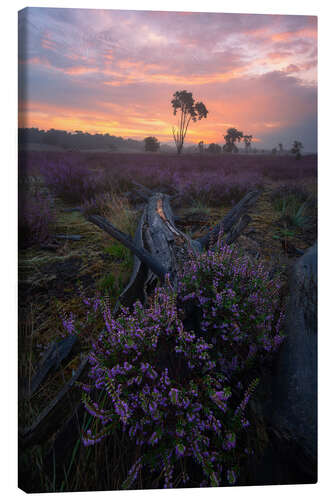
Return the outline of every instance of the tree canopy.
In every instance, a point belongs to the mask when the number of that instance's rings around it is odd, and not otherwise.
[[[225,138],[226,143],[223,147],[223,151],[232,153],[233,152],[238,152],[238,148],[236,146],[235,142],[240,142],[243,138],[243,132],[240,131],[235,128],[229,128],[226,135],[224,135],[224,140]]]
[[[151,136],[144,138],[145,147],[145,151],[154,152],[158,151],[160,147],[160,143],[158,141],[156,137]]]
[[[202,102],[195,102],[191,92],[184,90],[178,91],[173,94],[173,99],[171,102],[173,109],[173,113],[175,116],[179,110],[178,121],[178,125],[177,129],[173,126],[172,131],[178,154],[181,153],[190,121],[196,122],[196,121],[207,117],[208,111]]]
[[[295,155],[296,159],[300,159],[301,157],[301,149],[303,148],[303,144],[299,141],[295,140],[293,144],[293,146],[291,150],[291,153]]]

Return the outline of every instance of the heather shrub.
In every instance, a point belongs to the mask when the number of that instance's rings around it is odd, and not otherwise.
[[[196,202],[206,204],[212,206],[229,205],[238,202],[250,189],[254,189],[262,185],[260,176],[253,173],[245,173],[241,176],[238,174],[232,174],[226,175],[222,168],[219,172],[212,172],[208,173],[207,171],[192,172],[188,178],[184,175],[174,174],[173,179],[173,184],[185,198],[192,200]]]
[[[25,248],[37,244],[46,244],[50,239],[55,220],[55,215],[53,207],[53,198],[48,194],[43,193],[38,189],[28,189],[19,193],[18,214],[18,226],[19,248]]]
[[[258,383],[257,370],[276,351],[283,338],[281,327],[283,315],[279,308],[279,281],[271,281],[261,265],[254,266],[230,247],[218,245],[217,251],[192,256],[180,275],[176,292],[169,288],[157,289],[149,305],[145,309],[138,301],[131,310],[124,307],[119,316],[114,319],[107,304],[98,299],[91,306],[92,315],[103,318],[103,327],[89,354],[91,385],[83,385],[85,409],[93,416],[93,423],[83,436],[85,445],[93,445],[115,433],[121,433],[128,445],[133,447],[135,459],[128,471],[122,488],[134,488],[138,476],[145,477],[147,486],[218,486],[236,483],[241,473],[241,467],[253,450],[248,447],[248,433],[256,433],[255,425],[248,411],[248,404]]]
[[[84,200],[81,206],[83,212],[85,216],[92,215],[98,215],[105,216],[108,210],[110,203],[112,203],[112,193],[101,193],[89,199]]]
[[[53,190],[55,194],[67,201],[76,203],[93,198],[98,193],[108,190],[108,185],[102,172],[91,171],[88,167],[76,162],[63,159],[56,162],[46,162],[41,168],[46,184]]]

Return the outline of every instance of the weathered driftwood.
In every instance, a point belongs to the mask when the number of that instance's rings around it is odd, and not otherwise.
[[[122,243],[134,253],[135,257],[132,275],[127,286],[120,296],[116,309],[122,304],[129,305],[139,298],[145,302],[149,294],[157,284],[156,277],[163,283],[168,273],[170,283],[175,284],[178,266],[188,251],[200,250],[200,246],[175,227],[173,216],[169,201],[169,196],[161,193],[155,193],[149,199],[148,203],[144,209],[138,225],[134,240],[117,229],[107,220],[99,216],[87,216],[87,220],[92,222]]]
[[[83,374],[84,370],[87,365],[87,357],[85,357],[72,377],[62,388],[57,395],[39,415],[36,419],[30,426],[23,428],[19,428],[19,443],[21,447],[31,446],[36,444],[45,442],[59,427],[59,423],[64,422],[70,410],[74,411],[78,402],[81,397],[81,392],[75,385],[75,384]],[[67,398],[66,403],[64,400]]]
[[[210,242],[215,243],[221,230],[223,230],[225,240],[229,245],[236,240],[239,235],[252,219],[245,213],[256,201],[260,194],[258,190],[249,193],[236,205],[231,210],[214,229],[195,241],[176,228],[175,221],[169,201],[170,197],[163,193],[155,193],[151,195],[140,221],[138,231],[134,241],[115,227],[103,217],[96,215],[87,216],[87,220],[92,222],[122,243],[129,249],[160,278],[167,273],[171,274],[175,269],[175,259],[172,255],[173,251],[176,246],[194,250],[201,251],[208,247]]]
[[[38,367],[37,372],[32,379],[30,384],[27,388],[23,397],[26,398],[30,398],[35,392],[41,384],[49,372],[54,369],[58,369],[60,367],[60,363],[67,358],[77,340],[77,335],[71,335],[63,339],[58,342],[52,342],[49,347],[45,352],[40,362]]]
[[[169,281],[172,286],[176,284],[178,270],[191,253],[204,251],[209,242],[215,242],[222,228],[224,229],[223,241],[228,244],[233,243],[252,219],[245,213],[248,208],[254,204],[260,193],[256,191],[245,196],[213,230],[203,237],[194,241],[175,226],[175,221],[170,204],[171,197],[163,193],[155,193],[151,194],[142,214],[133,240],[113,226],[110,222],[100,216],[92,215],[86,218],[92,222],[122,243],[135,254],[132,275],[128,284],[120,296],[116,307],[117,311],[120,304],[128,306],[138,298],[144,302],[157,284],[156,277],[160,278],[163,283],[168,273]]]
[[[234,227],[238,222],[241,218],[255,203],[260,195],[260,191],[251,191],[242,198],[228,213],[222,220],[222,221],[213,228],[212,231],[197,240],[201,244],[202,248],[207,248],[212,240],[213,244],[216,241],[221,230],[226,234],[232,231]],[[248,223],[250,220],[248,218]]]
[[[114,313],[118,311],[120,305],[126,306],[130,306],[135,300],[139,299],[143,303],[145,299],[142,285],[145,281],[147,276],[148,268],[134,253],[132,273],[129,281],[127,285],[120,295],[115,308]],[[139,248],[143,248],[143,228],[145,217],[145,210],[140,218],[136,231],[134,238],[134,242],[135,246]]]
[[[90,215],[86,217],[88,220],[96,225],[112,236],[119,241],[125,246],[131,250],[142,262],[150,267],[157,276],[163,279],[168,271],[163,265],[143,248],[140,248],[134,244],[130,237],[125,234],[116,228],[111,223],[101,216],[97,215]]]

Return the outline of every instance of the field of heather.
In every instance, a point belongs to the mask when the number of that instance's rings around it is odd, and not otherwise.
[[[139,400],[130,399],[131,384],[139,383],[129,346],[125,359],[119,324],[112,333],[113,347],[98,344],[101,333],[109,331],[116,318],[112,312],[132,273],[133,257],[130,250],[87,220],[88,215],[99,215],[108,220],[119,230],[133,238],[145,203],[145,189],[169,195],[176,225],[188,238],[197,239],[213,227],[250,191],[257,190],[261,193],[256,203],[249,209],[250,222],[232,247],[257,273],[258,292],[265,317],[277,318],[277,305],[267,289],[279,290],[281,302],[288,292],[286,285],[291,266],[317,239],[317,156],[309,155],[298,160],[290,156],[271,156],[250,154],[188,155],[21,151],[19,155],[19,332],[20,430],[36,428],[38,432],[28,432],[20,453],[20,479],[23,490],[35,492],[99,490],[138,487],[142,488],[215,485],[217,471],[225,471],[227,484],[249,484],[248,467],[249,456],[259,457],[268,437],[261,419],[250,412],[239,424],[236,416],[258,384],[257,357],[243,374],[237,363],[249,350],[260,354],[276,348],[280,338],[277,325],[274,338],[276,346],[268,348],[267,339],[250,342],[241,338],[231,341],[225,332],[226,354],[231,346],[238,355],[225,354],[228,371],[223,379],[207,382],[204,390],[195,375],[196,368],[213,377],[212,367],[216,361],[201,353],[210,348],[204,343],[192,345],[200,364],[188,361],[193,377],[188,383],[188,400],[179,392],[180,382],[170,367],[171,387],[164,372],[164,382],[154,386],[156,375],[152,350],[140,361],[141,377],[147,372],[147,387],[140,404],[150,404],[148,413],[139,414]],[[107,368],[123,383],[128,371],[132,377],[127,386],[128,400],[122,399],[114,387],[108,386],[107,392],[115,403],[116,413],[111,417],[96,388],[91,399],[85,396],[85,408],[80,403],[85,384],[91,383],[92,375],[84,377],[79,388],[60,404],[56,401],[59,393],[80,369],[84,356],[92,352],[99,360],[114,347],[119,364]],[[219,271],[228,274],[221,260],[217,269],[208,253],[199,264],[190,263],[181,277],[178,293],[181,301],[198,292],[187,279],[192,273],[203,286]],[[138,310],[134,315],[138,330],[149,328],[164,311],[177,316],[169,299],[161,292],[159,314],[153,303],[144,318]],[[56,344],[69,352],[42,375],[40,370],[50,348]],[[215,395],[210,403],[224,412],[225,420],[218,420],[211,405],[199,422],[202,402],[199,397],[203,390]],[[221,456],[209,442],[219,425],[228,425],[224,435]],[[248,309],[237,312],[234,303],[229,324],[241,324],[242,314],[252,317],[250,300]],[[203,331],[216,327],[217,319],[210,319],[210,313],[219,303],[208,303]],[[187,360],[192,359],[186,346],[194,340],[186,337],[175,347]],[[248,282],[235,285],[234,269],[230,273],[233,292],[243,294]],[[195,432],[201,436],[200,450],[186,436]],[[169,404],[178,410],[179,422],[174,423],[169,413]],[[123,312],[122,321],[130,330],[134,319]],[[175,434],[165,430],[159,408],[163,408],[168,430],[175,426]],[[186,406],[192,413],[185,426],[182,416]],[[41,418],[46,407],[51,418],[45,426]],[[171,460],[163,459],[164,454],[174,458],[172,471],[167,468]],[[235,441],[242,444],[242,454],[235,453]],[[179,323],[169,324],[170,331],[179,331]],[[75,344],[69,348],[66,342],[75,335]],[[221,249],[222,258],[227,258],[227,250]],[[149,403],[147,393],[156,394]],[[158,326],[164,331],[166,323]]]

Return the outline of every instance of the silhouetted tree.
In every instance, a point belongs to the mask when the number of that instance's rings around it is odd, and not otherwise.
[[[158,151],[160,147],[160,143],[158,141],[156,137],[151,136],[144,138],[145,147],[145,151],[154,152]]]
[[[273,148],[272,150],[272,154],[275,156],[277,153],[277,148]]]
[[[233,152],[237,153],[238,149],[235,144],[236,141],[240,142],[243,137],[243,132],[239,131],[235,128],[228,128],[227,133],[224,137],[226,143],[223,147],[223,151],[230,153],[234,153]]]
[[[178,128],[173,127],[172,131],[178,154],[180,154],[182,150],[185,138],[190,121],[196,121],[207,117],[208,112],[205,106],[202,102],[195,102],[193,98],[192,93],[185,90],[181,91],[178,91],[173,94],[174,99],[171,102],[173,109],[173,114],[176,115],[178,110],[180,111],[178,118]]]
[[[292,148],[291,151],[292,154],[295,154],[296,159],[299,160],[301,157],[301,149],[303,148],[303,144],[299,141],[295,140]]]
[[[212,143],[208,146],[208,147],[206,151],[209,153],[217,154],[221,153],[222,149],[218,144]]]
[[[251,147],[251,144],[253,137],[252,135],[244,135],[243,138],[245,145],[245,149],[247,154],[248,153]]]
[[[282,155],[283,153],[283,144],[281,143],[278,144],[279,148],[279,154]]]
[[[204,153],[204,142],[202,141],[201,140],[198,144],[198,149],[200,154]]]

